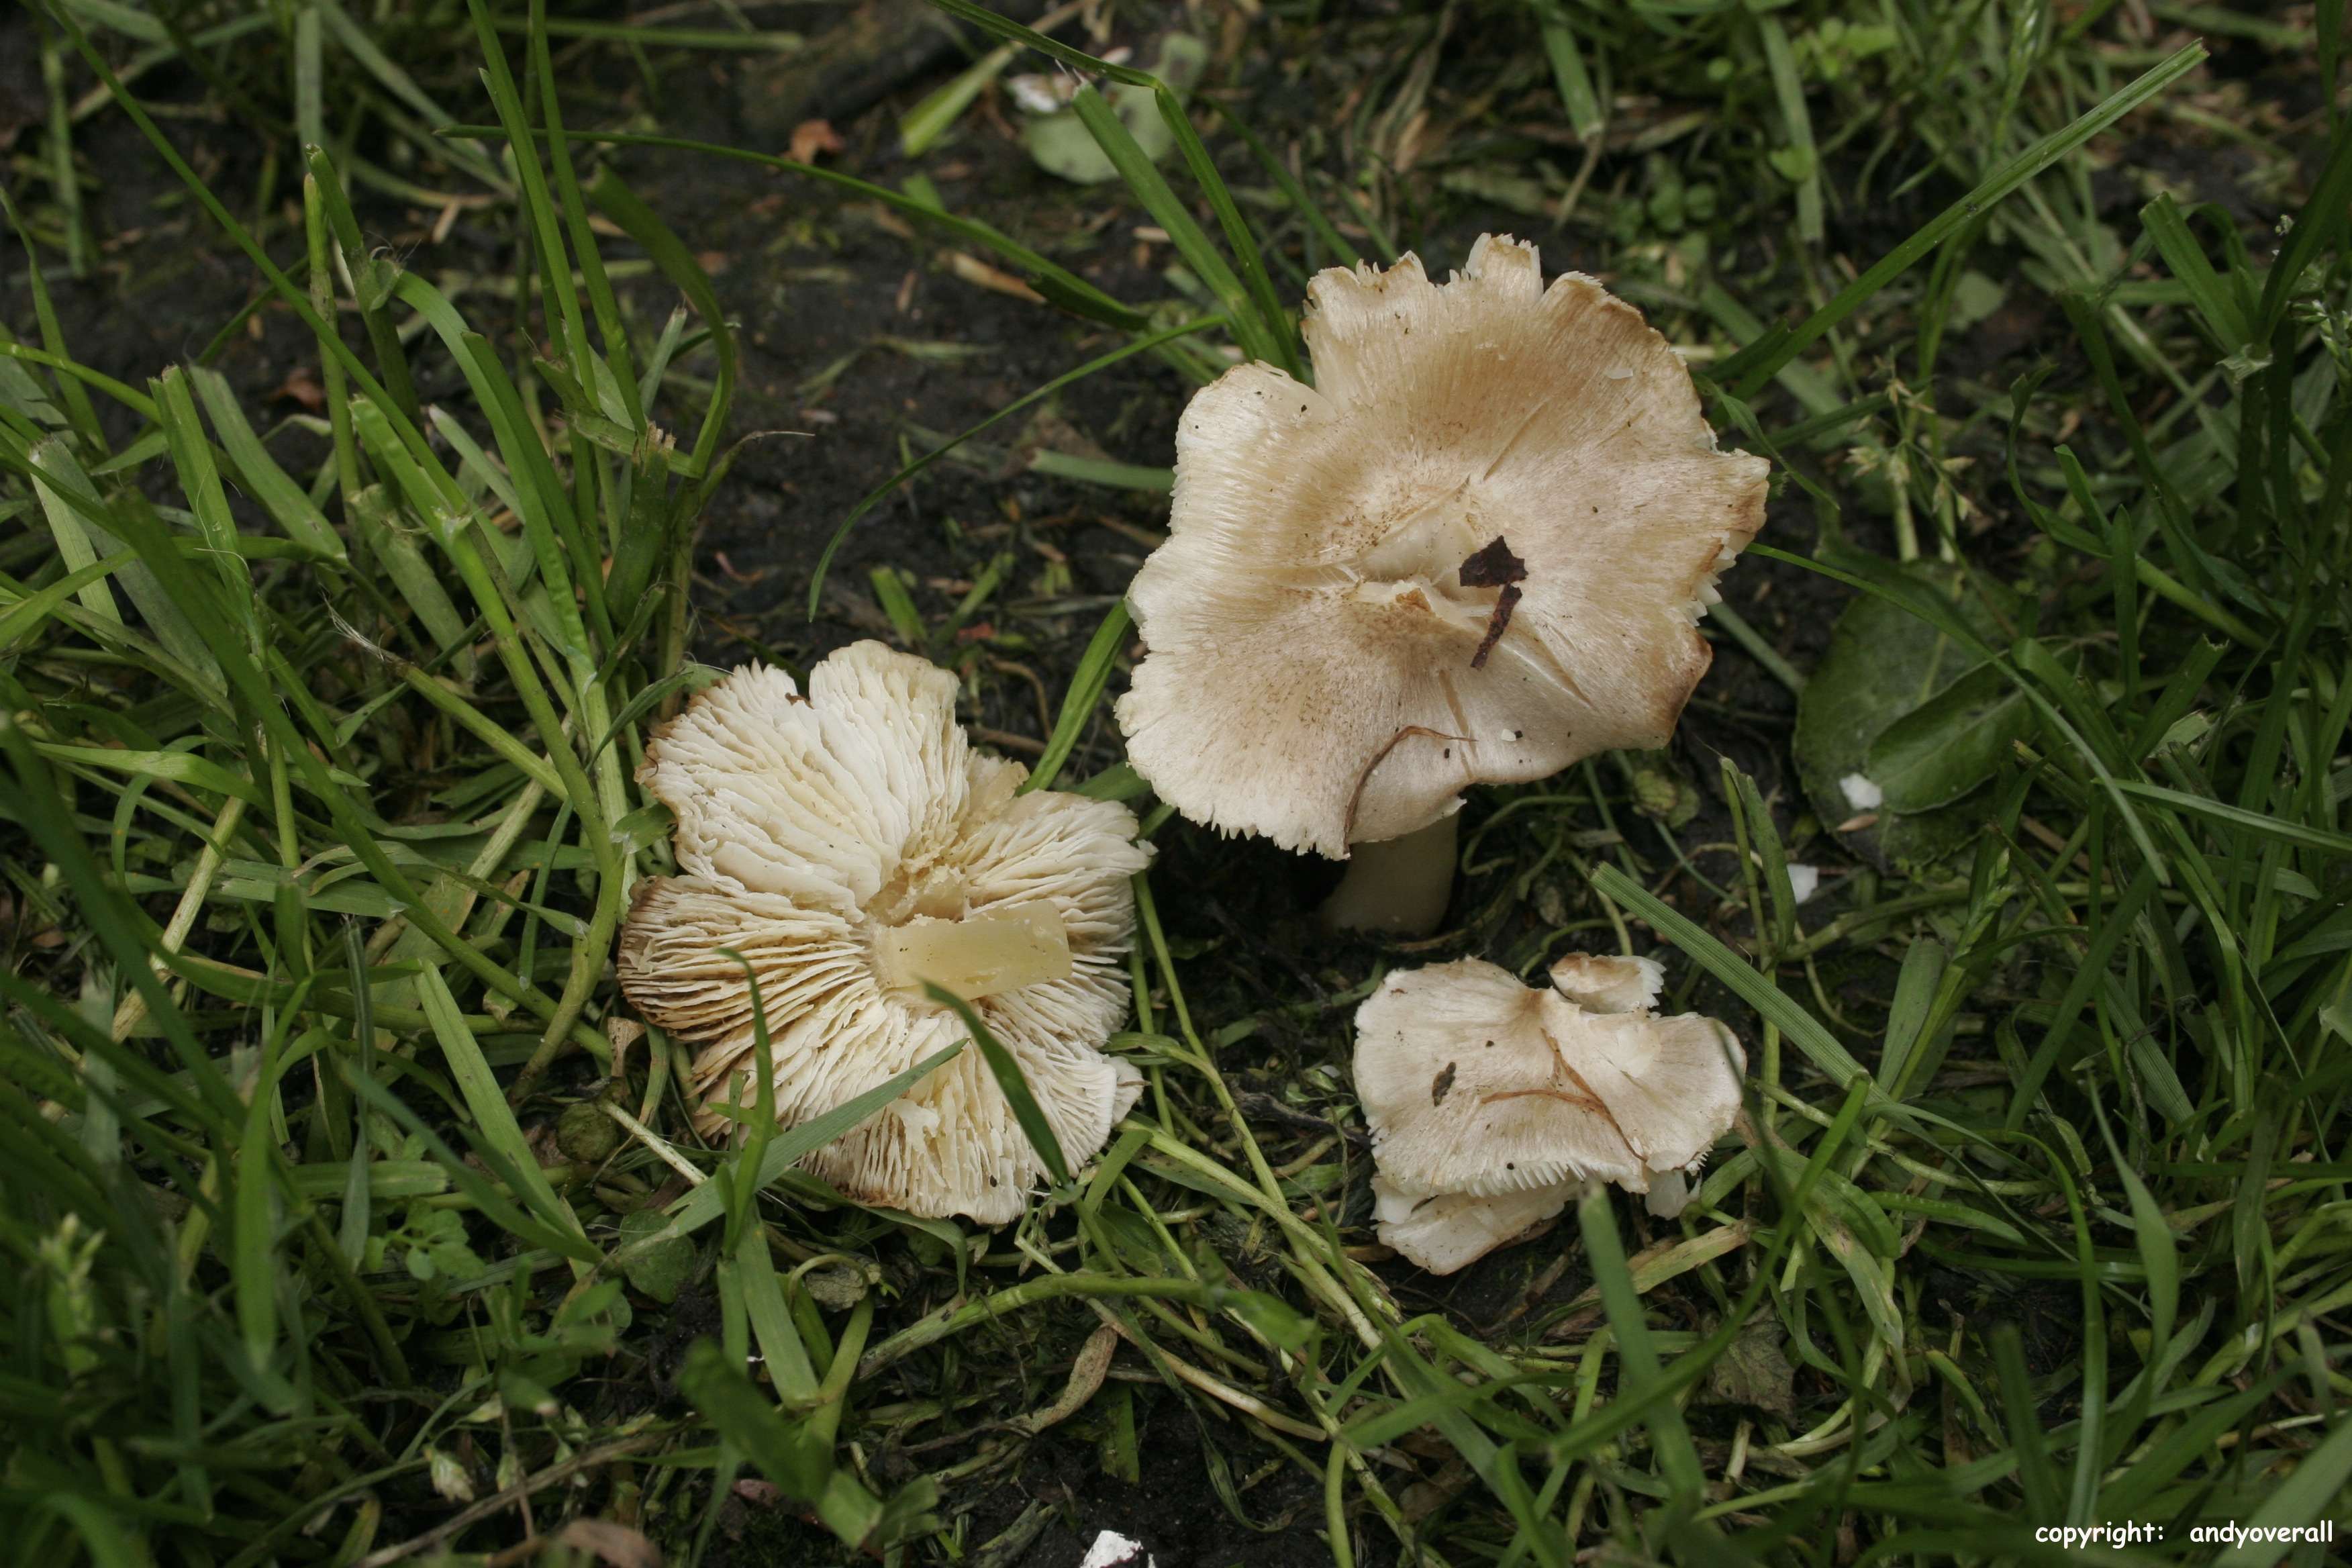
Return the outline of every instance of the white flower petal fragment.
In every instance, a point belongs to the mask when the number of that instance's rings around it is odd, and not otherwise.
[[[711,688],[652,739],[639,778],[676,813],[679,876],[644,883],[622,937],[619,965],[624,992],[650,1020],[704,1047],[694,1068],[704,1131],[715,1134],[754,1099],[752,995],[739,953],[755,973],[771,1038],[777,1119],[787,1126],[820,1115],[965,1036],[953,1013],[926,999],[926,981],[968,999],[1017,1061],[1071,1160],[1091,1154],[1133,1102],[1140,1075],[1099,1051],[1129,1005],[1119,961],[1134,929],[1130,879],[1150,858],[1126,807],[1057,792],[1015,795],[1025,770],[974,752],[954,719],[955,679],[924,661],[867,641],[836,652],[813,671],[805,699],[784,673],[753,665]],[[807,1163],[859,1200],[999,1224],[1017,1216],[1043,1170],[984,1061],[969,1050]]]
[[[1181,423],[1170,540],[1145,563],[1128,595],[1149,650],[1118,710],[1134,766],[1189,817],[1343,859],[1349,844],[1401,837],[1440,817],[1466,784],[1538,779],[1600,749],[1662,745],[1709,657],[1694,624],[1723,571],[1763,521],[1765,462],[1717,451],[1683,363],[1635,310],[1580,274],[1542,285],[1535,247],[1487,236],[1452,282],[1433,285],[1411,256],[1391,269],[1326,270],[1311,285],[1305,331],[1318,383],[1311,389],[1261,363],[1238,367],[1194,396]]]
[[[1555,968],[1553,989],[1529,989],[1505,969],[1475,959],[1392,973],[1357,1013],[1356,1083],[1374,1142],[1381,1240],[1431,1272],[1450,1273],[1559,1209],[1585,1183],[1607,1180],[1681,1208],[1680,1183],[1737,1117],[1744,1058],[1727,1028],[1697,1014],[1662,1018],[1651,1011],[1662,971],[1650,960],[1572,956]]]

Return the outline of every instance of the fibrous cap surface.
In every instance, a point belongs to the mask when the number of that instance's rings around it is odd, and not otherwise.
[[[1655,965],[1647,961],[1608,959],[1567,966],[1571,982],[1601,984],[1635,1005],[1622,1011],[1591,1011],[1556,988],[1532,989],[1498,966],[1475,959],[1391,973],[1356,1015],[1355,1084],[1372,1135],[1379,1176],[1397,1202],[1409,1202],[1415,1226],[1381,1238],[1416,1260],[1457,1249],[1431,1244],[1426,1199],[1497,1199],[1521,1194],[1555,1194],[1549,1214],[1582,1183],[1606,1181],[1644,1194],[1669,1173],[1695,1171],[1738,1115],[1744,1058],[1727,1028],[1697,1014],[1662,1017],[1650,1011]],[[1457,1215],[1475,1230],[1522,1206],[1454,1203],[1431,1214]]]
[[[1761,525],[1767,465],[1759,457],[1718,452],[1683,363],[1635,310],[1580,274],[1542,284],[1536,247],[1489,235],[1450,283],[1433,284],[1411,255],[1391,269],[1326,270],[1311,285],[1304,331],[1318,384],[1310,389],[1263,363],[1239,366],[1195,395],[1181,421],[1170,539],[1140,569],[1128,595],[1149,651],[1117,710],[1134,766],[1190,818],[1342,858],[1349,843],[1394,838],[1438,819],[1468,783],[1538,779],[1598,750],[1662,745],[1710,656],[1694,626],[1718,574]]]

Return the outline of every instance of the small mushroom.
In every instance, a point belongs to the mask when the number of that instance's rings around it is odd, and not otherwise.
[[[1391,268],[1326,269],[1310,285],[1304,331],[1318,381],[1311,388],[1261,363],[1238,366],[1193,396],[1179,426],[1170,537],[1140,568],[1128,594],[1148,650],[1117,710],[1134,768],[1188,818],[1345,860],[1353,845],[1399,839],[1451,815],[1469,783],[1538,780],[1602,749],[1663,746],[1711,655],[1694,623],[1716,596],[1712,584],[1762,524],[1768,464],[1754,455],[1718,452],[1683,362],[1635,309],[1578,273],[1543,284],[1535,247],[1486,235],[1451,282],[1433,284],[1412,255]],[[1353,900],[1357,912],[1412,895],[1402,886]],[[1406,861],[1444,880],[1451,857]]]
[[[1120,963],[1135,922],[1130,878],[1150,860],[1126,807],[1061,792],[1017,794],[1025,768],[973,752],[954,717],[957,679],[923,660],[867,641],[835,652],[812,672],[806,699],[785,672],[753,665],[718,682],[652,737],[638,779],[675,812],[678,876],[642,883],[621,939],[618,967],[625,994],[652,1022],[703,1047],[692,1073],[704,1133],[718,1134],[755,1101],[751,992],[735,951],[753,966],[771,1039],[776,1118],[786,1126],[815,1118],[964,1037],[963,1026],[921,989],[930,980],[967,999],[1016,1060],[1073,1165],[1099,1148],[1140,1089],[1140,1074],[1098,1049],[1126,1015],[1129,994]],[[932,1217],[960,1213],[992,1225],[1017,1217],[1043,1168],[978,1051],[967,1050],[805,1163],[851,1196]]]
[[[1374,1142],[1380,1239],[1431,1272],[1449,1273],[1559,1211],[1587,1182],[1608,1181],[1650,1196],[1652,1212],[1672,1216],[1686,1202],[1685,1173],[1696,1172],[1738,1112],[1744,1057],[1727,1027],[1695,1013],[1663,1018],[1652,1011],[1664,972],[1652,960],[1571,954],[1553,968],[1551,989],[1528,988],[1504,968],[1475,959],[1391,973],[1356,1014],[1355,1081]]]

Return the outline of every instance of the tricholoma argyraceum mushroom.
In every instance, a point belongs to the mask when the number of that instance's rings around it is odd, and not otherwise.
[[[1663,1018],[1653,1011],[1663,973],[1653,960],[1570,954],[1552,968],[1550,988],[1528,988],[1507,971],[1475,958],[1391,974],[1357,1012],[1354,1079],[1374,1143],[1378,1233],[1381,1241],[1432,1273],[1451,1273],[1557,1212],[1588,1182],[1608,1181],[1648,1196],[1651,1212],[1671,1216],[1687,1202],[1685,1173],[1695,1172],[1738,1113],[1744,1055],[1727,1026],[1695,1013]]]
[[[1018,793],[1025,768],[973,752],[954,717],[957,679],[924,660],[866,641],[834,653],[812,672],[805,699],[784,672],[752,665],[715,684],[652,737],[639,778],[677,815],[676,854],[685,874],[643,884],[621,939],[618,970],[625,993],[649,1020],[703,1047],[693,1073],[706,1133],[728,1125],[717,1105],[751,1105],[755,1037],[750,983],[730,949],[751,964],[771,1037],[776,1116],[786,1126],[819,1116],[966,1036],[954,1013],[926,999],[927,980],[963,997],[1015,1059],[1073,1163],[1096,1152],[1138,1094],[1141,1075],[1097,1048],[1126,1016],[1129,991],[1118,960],[1134,931],[1131,878],[1150,858],[1126,807],[1061,792]],[[1016,1218],[1044,1169],[979,1052],[968,1049],[806,1163],[848,1195],[934,1217],[960,1213],[991,1225]]]
[[[1134,768],[1187,817],[1343,860],[1356,845],[1391,846],[1363,858],[1327,911],[1334,922],[1425,933],[1442,920],[1453,868],[1452,821],[1466,784],[1538,780],[1601,749],[1661,747],[1710,657],[1695,626],[1724,570],[1762,523],[1768,464],[1754,455],[1718,452],[1684,363],[1635,309],[1578,273],[1543,284],[1535,247],[1487,235],[1450,283],[1433,284],[1412,255],[1390,268],[1327,269],[1311,283],[1303,331],[1318,383],[1311,388],[1261,363],[1238,366],[1194,395],[1181,421],[1169,540],[1140,568],[1128,594],[1148,650],[1117,710]]]

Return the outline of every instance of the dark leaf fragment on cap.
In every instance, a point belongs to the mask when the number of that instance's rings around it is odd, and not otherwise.
[[[1504,537],[1498,535],[1494,541],[1465,560],[1458,569],[1459,582],[1465,587],[1499,587],[1527,580],[1528,574],[1525,562],[1511,552]]]

